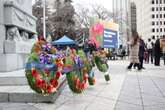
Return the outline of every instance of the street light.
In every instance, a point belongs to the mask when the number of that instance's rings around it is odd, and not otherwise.
[[[45,20],[46,22],[46,18],[45,15],[46,17],[45,12],[46,8],[45,10],[46,5],[45,7],[46,3],[46,0],[43,0],[43,36],[46,40],[46,25]]]

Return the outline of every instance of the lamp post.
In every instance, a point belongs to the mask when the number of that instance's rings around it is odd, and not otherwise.
[[[45,14],[46,8],[45,10],[46,6],[45,7],[46,3],[46,0],[43,0],[43,36],[46,40],[46,18],[45,20],[46,16]]]

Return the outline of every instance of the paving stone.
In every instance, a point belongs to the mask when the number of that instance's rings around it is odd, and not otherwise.
[[[116,101],[115,100],[111,100],[103,98],[98,98],[98,97],[90,104],[89,104],[86,110],[114,110],[115,105]]]
[[[115,110],[143,110],[142,106],[138,105],[131,104],[119,102],[116,104]]]
[[[141,95],[142,95],[144,106],[144,110],[165,110],[165,98],[163,97],[158,89],[152,81],[153,80],[160,89],[160,90],[164,92],[165,78],[164,72],[165,70],[164,66],[162,66],[158,68],[152,65],[144,65],[146,68],[146,70],[138,71],[134,70],[130,71],[126,71],[126,66],[125,65],[130,62],[124,61],[111,61],[109,62],[110,68],[111,82],[107,84],[104,79],[104,77],[102,73],[98,72],[98,70],[96,70],[95,74],[97,78],[96,83],[96,85],[92,87],[89,87],[83,94],[79,95],[73,94],[68,87],[69,86],[64,87],[64,89],[59,97],[55,102],[56,103],[26,103],[21,104],[17,103],[14,106],[13,103],[0,103],[0,108],[7,108],[2,110],[59,110],[143,110],[142,105]],[[14,90],[15,88],[9,88],[5,89],[4,87],[1,87],[0,91],[1,93],[5,91],[21,91],[18,93],[22,93],[21,88],[17,88],[18,89]],[[139,89],[139,83],[140,84],[141,92]],[[42,100],[41,98],[40,101]]]
[[[165,110],[165,105],[157,105],[153,106],[146,106],[145,105],[144,110]]]
[[[152,106],[161,104],[165,104],[165,98],[156,96],[146,95],[142,95],[144,106]]]
[[[120,95],[118,99],[118,101],[132,104],[138,105],[142,105],[142,100],[139,96],[139,98],[126,96],[122,95]]]

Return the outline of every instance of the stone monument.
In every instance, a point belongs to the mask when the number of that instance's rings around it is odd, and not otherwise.
[[[31,48],[33,44],[32,43],[30,39],[32,38],[32,36],[36,34],[36,19],[32,14],[32,0],[0,0],[0,72],[15,71],[13,70],[23,69],[26,62],[26,60],[28,53],[30,53]]]

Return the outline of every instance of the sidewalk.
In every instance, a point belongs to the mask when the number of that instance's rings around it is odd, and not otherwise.
[[[134,70],[130,71],[126,70],[126,66],[130,63],[127,61],[123,61],[120,60],[116,61],[110,61],[109,64],[110,66],[111,82],[107,83],[105,82],[104,77],[101,73],[96,70],[96,77],[97,75],[96,85],[92,87],[88,87],[88,88],[84,93],[80,95],[76,95],[71,92],[67,86],[54,104],[49,104],[41,103],[35,104],[30,103],[26,104],[12,103],[0,103],[0,110],[165,110],[165,66],[161,65],[160,67],[156,67],[153,65],[149,64],[145,64],[146,69],[141,71]]]

